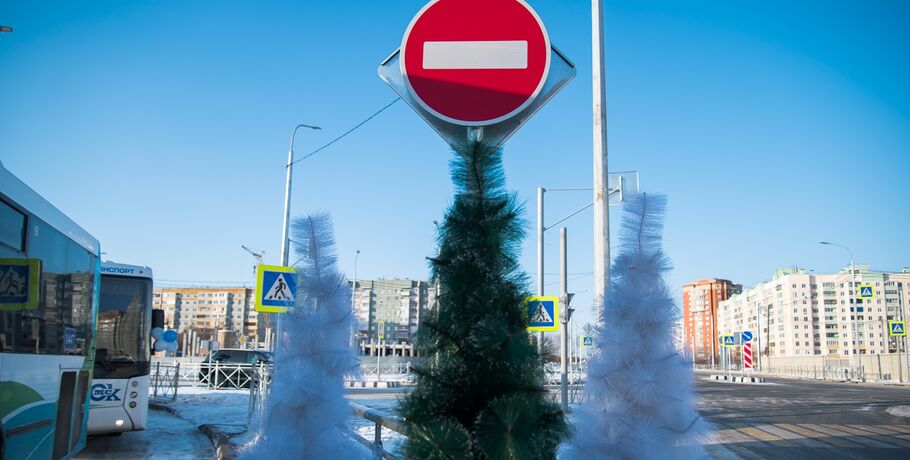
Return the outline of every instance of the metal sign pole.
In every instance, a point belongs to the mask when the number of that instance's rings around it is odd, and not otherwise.
[[[281,266],[288,267],[289,255],[289,231],[290,209],[292,174],[294,162],[294,142],[297,130],[302,127],[314,130],[320,130],[321,128],[304,124],[299,124],[293,129],[290,141],[288,155],[288,162],[286,166],[286,185],[284,205],[284,215],[282,232],[281,251]],[[276,321],[276,336],[274,349],[276,360],[276,367],[278,362],[278,343],[281,339],[282,333],[281,316],[277,316]]]
[[[760,309],[761,305],[760,301],[756,303],[755,315],[756,323],[756,328],[755,347],[753,347],[753,358],[756,364],[757,362],[757,369],[762,370],[761,351],[761,345],[762,338],[761,334],[760,313]],[[756,348],[758,352],[756,354]],[[752,366],[755,368],[756,366]]]
[[[908,382],[910,380],[910,347],[908,347],[908,335],[907,337],[906,332],[907,323],[905,319],[904,307],[903,298],[903,291],[898,290],[898,302],[900,307],[899,309],[901,321],[904,321],[903,325],[904,329],[904,349],[907,367]],[[899,355],[898,357],[898,363],[900,360]]]
[[[537,191],[538,203],[537,245],[537,291],[539,296],[544,296],[544,206],[544,194],[546,190],[542,187],[538,187]],[[541,356],[544,352],[544,332],[538,332],[538,351]]]
[[[570,318],[571,310],[569,307],[567,285],[567,228],[563,227],[560,230],[561,286],[560,297],[565,306],[565,309],[561,319],[562,325],[560,332],[561,343],[560,350],[561,392],[561,403],[563,412],[568,412],[568,389],[567,382],[568,378],[567,373],[568,325]]]

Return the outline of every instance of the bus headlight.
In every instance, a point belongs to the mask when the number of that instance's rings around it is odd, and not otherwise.
[[[121,420],[119,419],[115,421],[115,426],[119,428],[120,426],[121,428],[124,424],[124,420]]]
[[[138,387],[139,383],[139,382],[134,380],[134,381],[131,382],[131,386],[135,388]]]
[[[138,393],[134,391],[130,393],[130,398],[135,399],[138,395]]]
[[[135,408],[137,407],[137,403],[135,401],[131,401],[129,404],[130,409],[131,408]]]

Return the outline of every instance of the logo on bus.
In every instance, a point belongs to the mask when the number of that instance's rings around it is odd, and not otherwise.
[[[92,386],[91,399],[96,402],[107,401],[120,401],[121,399],[118,395],[120,389],[114,389],[112,384],[106,384],[100,383]]]

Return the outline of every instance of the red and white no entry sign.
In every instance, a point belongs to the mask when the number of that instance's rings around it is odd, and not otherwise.
[[[547,78],[550,64],[550,43],[545,27],[535,11],[522,0],[434,0],[423,7],[413,19],[405,32],[401,47],[401,70],[408,90],[422,107],[434,115],[449,122],[469,126],[485,126],[508,119],[528,106],[539,94]]]

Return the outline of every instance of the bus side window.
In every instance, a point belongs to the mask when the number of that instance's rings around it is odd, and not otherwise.
[[[4,201],[0,199],[0,243],[14,249],[20,253],[25,251],[26,225],[26,215],[14,208]]]

